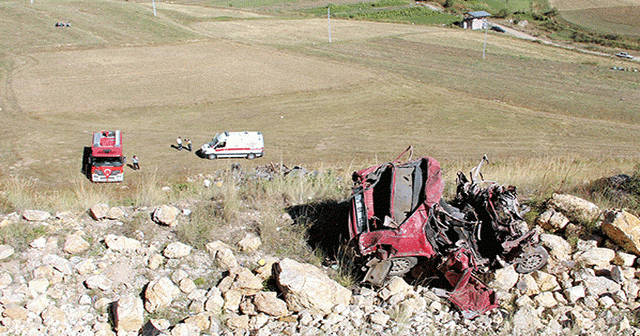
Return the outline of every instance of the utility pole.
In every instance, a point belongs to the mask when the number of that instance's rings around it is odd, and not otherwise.
[[[328,29],[329,39],[329,43],[333,42],[332,41],[331,34],[330,17],[330,6],[327,6],[328,14]]]
[[[486,17],[485,19],[484,17],[483,22],[485,30],[484,42],[483,49],[482,58],[484,61],[485,57],[486,45],[487,39],[487,35],[488,25]]]
[[[155,0],[152,0],[153,8],[153,14],[155,18],[156,15],[156,9]]]

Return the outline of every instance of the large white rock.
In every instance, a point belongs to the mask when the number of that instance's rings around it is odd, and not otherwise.
[[[494,279],[490,282],[489,286],[494,289],[498,291],[508,292],[510,290],[515,286],[519,279],[519,274],[515,270],[515,266],[511,265],[506,266],[506,267],[499,269],[494,272]]]
[[[298,312],[304,309],[308,309],[314,312],[329,313],[333,307],[339,304],[348,305],[352,295],[350,291],[328,277],[323,271],[312,265],[299,263],[289,258],[286,258],[274,265],[274,271],[277,283],[283,294],[290,310]]]
[[[558,211],[570,219],[577,222],[587,224],[594,222],[599,218],[601,211],[598,206],[588,201],[575,196],[563,194],[558,194],[554,193],[549,203]]]
[[[566,260],[570,259],[571,250],[572,252],[571,244],[561,237],[554,234],[540,234],[540,240],[545,248],[549,251],[550,255],[558,260]]]
[[[180,289],[167,277],[163,277],[156,281],[157,282],[149,283],[145,292],[145,309],[150,313],[163,309],[169,306],[175,297],[180,293]]]
[[[153,213],[152,217],[154,221],[160,224],[169,226],[174,227],[172,226],[177,226],[178,222],[177,218],[180,212],[178,208],[168,205],[163,205],[155,209]]]
[[[253,234],[249,233],[243,239],[238,242],[238,246],[239,246],[241,251],[249,253],[256,251],[261,245],[262,243],[259,237]]]
[[[104,237],[106,246],[110,249],[121,252],[133,252],[138,250],[141,248],[141,244],[138,240],[130,238],[124,236],[120,236],[112,234],[110,234]]]
[[[50,218],[51,214],[48,212],[40,210],[24,210],[23,214],[23,218],[28,221],[44,221]]]
[[[628,212],[623,210],[609,210],[604,212],[604,219],[602,225],[602,229],[607,236],[617,244],[623,247],[628,252],[636,255],[640,255],[640,219]]]
[[[119,332],[121,331],[134,332],[138,332],[142,326],[144,321],[144,315],[143,302],[139,297],[133,296],[126,296],[121,298],[116,302],[114,312],[115,329]]]
[[[609,267],[611,263],[615,256],[615,252],[611,249],[605,248],[592,248],[588,250],[574,255],[574,260],[577,262],[583,263],[588,266],[595,266],[603,268]]]
[[[569,219],[560,212],[558,212],[553,209],[549,208],[537,217],[537,223],[545,229],[551,232],[554,232],[562,229],[569,223]]]
[[[163,252],[164,256],[170,259],[175,258],[179,258],[184,257],[190,254],[192,249],[192,247],[183,243],[179,242],[173,242],[168,245]]]
[[[89,209],[89,213],[92,218],[96,220],[100,220],[105,219],[109,211],[109,205],[103,203],[99,203],[94,205]]]
[[[255,306],[257,311],[265,313],[265,314],[277,317],[281,317],[287,314],[288,312],[287,306],[286,302],[277,298],[277,293],[273,292],[260,292],[255,295],[253,302]]]
[[[15,253],[15,249],[12,246],[8,245],[0,245],[0,260],[6,259],[7,258],[11,256]]]
[[[91,245],[78,234],[71,234],[66,237],[63,249],[63,251],[70,254],[74,254],[82,252],[89,248]]]

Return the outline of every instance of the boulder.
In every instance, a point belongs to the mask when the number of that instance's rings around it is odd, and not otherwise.
[[[155,209],[153,213],[152,218],[156,223],[172,227],[177,226],[178,222],[177,218],[180,212],[178,208],[168,205],[163,205]]]
[[[515,270],[515,266],[511,265],[506,266],[506,267],[499,269],[494,272],[494,278],[489,284],[490,287],[498,291],[508,292],[512,288],[515,286],[519,279],[519,274]]]
[[[168,277],[163,277],[155,282],[149,283],[144,293],[145,301],[144,305],[146,310],[150,313],[154,313],[155,311],[163,309],[169,306],[173,300],[175,296],[179,294],[180,290]]]
[[[125,212],[123,208],[121,207],[114,207],[110,209],[109,210],[105,216],[108,219],[114,220],[118,220],[124,217],[125,216]]]
[[[63,251],[70,254],[74,254],[82,252],[89,248],[90,244],[86,241],[78,234],[71,234],[66,237],[63,249]]]
[[[537,219],[537,223],[541,226],[546,230],[553,232],[563,229],[569,223],[569,219],[560,212],[558,212],[553,209],[549,208],[541,214],[539,216]]]
[[[89,210],[89,213],[92,218],[96,220],[101,220],[106,218],[109,211],[109,205],[101,203],[93,205]]]
[[[628,252],[636,255],[640,255],[640,219],[628,212],[623,210],[607,210],[604,214],[604,219],[602,225],[603,232],[613,241],[622,247]]]
[[[230,290],[235,290],[241,292],[245,296],[258,294],[256,293],[263,289],[262,279],[254,275],[248,268],[240,267],[234,271],[234,274],[231,274],[233,281],[230,287]]]
[[[130,238],[123,236],[118,236],[113,234],[109,234],[104,238],[106,246],[110,249],[120,252],[134,252],[141,248],[141,244],[138,240]]]
[[[259,237],[253,234],[249,233],[243,239],[238,242],[238,246],[239,246],[241,251],[244,252],[249,253],[254,252],[260,247],[262,243]]]
[[[175,258],[179,258],[184,257],[190,254],[192,249],[192,247],[183,243],[179,242],[175,242],[171,243],[164,249],[163,254],[166,257],[170,259]]]
[[[595,266],[603,268],[609,267],[611,262],[615,256],[615,251],[607,248],[592,248],[583,252],[577,253],[574,256],[574,261],[583,263],[588,266]]]
[[[113,315],[115,324],[115,328],[118,332],[122,331],[133,332],[138,332],[144,323],[144,309],[142,300],[136,296],[126,296],[121,298],[116,302]]]
[[[279,317],[285,316],[288,312],[287,306],[286,302],[282,300],[277,298],[277,293],[273,292],[260,292],[255,295],[253,302],[255,306],[257,311],[262,312],[268,315]]]
[[[8,245],[0,245],[0,260],[2,260],[10,257],[11,256],[15,253],[15,249],[12,246]]]
[[[63,310],[60,309],[53,305],[50,305],[41,313],[41,317],[45,326],[49,326],[53,325],[57,323],[66,323],[67,321],[66,315]]]
[[[558,260],[568,260],[572,251],[571,244],[567,241],[561,237],[553,234],[540,234],[540,240],[545,248],[549,251],[550,255]]]
[[[98,274],[88,277],[85,281],[85,286],[89,289],[99,289],[105,291],[110,290],[113,284],[113,281],[111,280],[103,274]]]
[[[24,210],[23,214],[23,218],[28,221],[44,221],[50,218],[51,214],[48,212],[40,210]]]
[[[570,195],[553,193],[549,203],[553,208],[560,212],[568,218],[573,221],[585,224],[591,223],[598,219],[601,213],[601,211],[598,206],[588,201],[578,197]]]
[[[323,271],[312,265],[308,264],[299,263],[289,258],[285,258],[274,265],[274,276],[278,286],[283,293],[286,301],[290,310],[298,312],[304,309],[308,309],[313,312],[329,313],[334,306],[340,304],[348,305],[352,296],[350,291],[328,277]]]

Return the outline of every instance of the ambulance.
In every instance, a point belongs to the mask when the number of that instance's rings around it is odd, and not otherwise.
[[[264,142],[262,132],[230,132],[226,131],[217,135],[208,143],[204,144],[201,148],[202,156],[212,159],[223,158],[240,158],[255,159],[264,155]]]

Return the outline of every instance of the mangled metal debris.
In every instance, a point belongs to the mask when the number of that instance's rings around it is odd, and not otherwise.
[[[429,157],[412,160],[412,147],[409,147],[394,161],[364,169],[353,173],[354,186],[351,200],[352,208],[349,220],[349,248],[364,273],[363,281],[380,287],[389,276],[411,274],[440,275],[449,286],[446,296],[470,319],[499,306],[494,292],[474,275],[506,262],[514,264],[518,272],[529,273],[544,266],[548,256],[546,250],[538,245],[538,235],[536,231],[529,231],[523,217],[515,186],[505,187],[494,182],[484,181],[480,170],[483,163],[488,161],[485,156],[478,166],[472,170],[469,180],[463,172],[458,172],[456,197],[449,203],[442,198],[444,188],[439,161]],[[407,152],[410,158],[405,162],[399,161]]]

